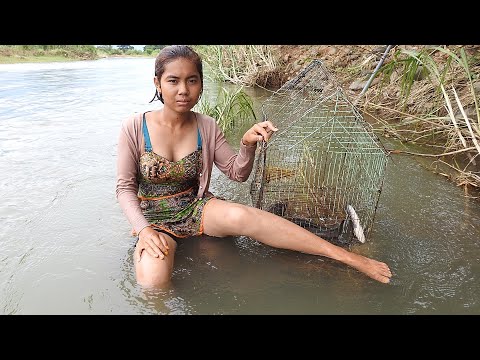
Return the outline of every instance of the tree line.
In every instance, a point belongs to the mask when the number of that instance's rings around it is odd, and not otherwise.
[[[146,45],[143,47],[143,51],[137,50],[131,45],[118,45],[115,47],[112,45],[98,45],[96,48],[103,51],[110,55],[131,54],[135,53],[142,52],[148,55],[152,55],[154,53],[158,53],[158,51],[168,45]]]

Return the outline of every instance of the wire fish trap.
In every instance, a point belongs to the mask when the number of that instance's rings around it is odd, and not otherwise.
[[[351,102],[333,77],[319,60],[313,60],[298,76],[286,83],[263,103],[262,110],[265,119],[272,120],[279,129],[268,143],[263,142],[255,158],[253,179],[250,185],[250,193],[253,206],[263,209],[284,217],[328,240],[339,245],[349,245],[354,238],[364,243],[371,231],[383,184],[388,154],[369,125]]]

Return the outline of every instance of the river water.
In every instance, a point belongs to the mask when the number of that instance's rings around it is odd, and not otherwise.
[[[395,275],[389,285],[380,284],[348,267],[325,258],[270,248],[245,237],[220,239],[203,236],[184,241],[178,246],[171,288],[155,291],[145,291],[136,285],[132,260],[134,238],[129,235],[130,227],[115,198],[115,175],[116,149],[121,120],[133,113],[158,108],[160,102],[148,103],[154,93],[153,79],[154,59],[128,58],[77,62],[0,65],[0,281],[0,313],[6,314],[480,314],[480,206],[478,201],[466,198],[461,190],[440,176],[432,174],[412,158],[396,156],[390,159],[371,237],[366,244],[355,246],[353,251],[387,262]],[[250,183],[234,184],[214,170],[211,192],[238,201],[246,202]],[[213,100],[221,85],[206,79],[204,92]],[[257,106],[269,95],[265,90],[247,89]],[[240,134],[232,135],[232,146],[237,145]]]

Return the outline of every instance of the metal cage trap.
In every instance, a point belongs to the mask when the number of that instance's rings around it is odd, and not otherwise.
[[[370,233],[383,184],[387,153],[369,125],[344,93],[334,78],[319,60],[313,60],[299,75],[286,83],[262,104],[263,118],[272,120],[279,129],[268,143],[264,142],[255,158],[253,179],[250,185],[250,195],[254,206],[284,217],[328,240],[339,245],[350,245],[354,238],[364,243]]]

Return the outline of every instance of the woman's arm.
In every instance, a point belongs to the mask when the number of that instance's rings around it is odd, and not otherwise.
[[[253,166],[257,142],[264,139],[268,141],[274,132],[278,130],[270,121],[266,121],[253,125],[242,137],[238,153],[233,150],[226,140],[224,135],[217,124],[215,132],[215,152],[214,161],[217,167],[226,175],[231,179],[236,181],[243,182],[247,180],[252,170]]]
[[[137,234],[144,228],[150,224],[145,218],[140,207],[140,203],[137,195],[138,191],[137,174],[138,168],[139,154],[135,139],[125,122],[120,131],[118,144],[116,196],[122,209],[128,220],[135,230]]]

